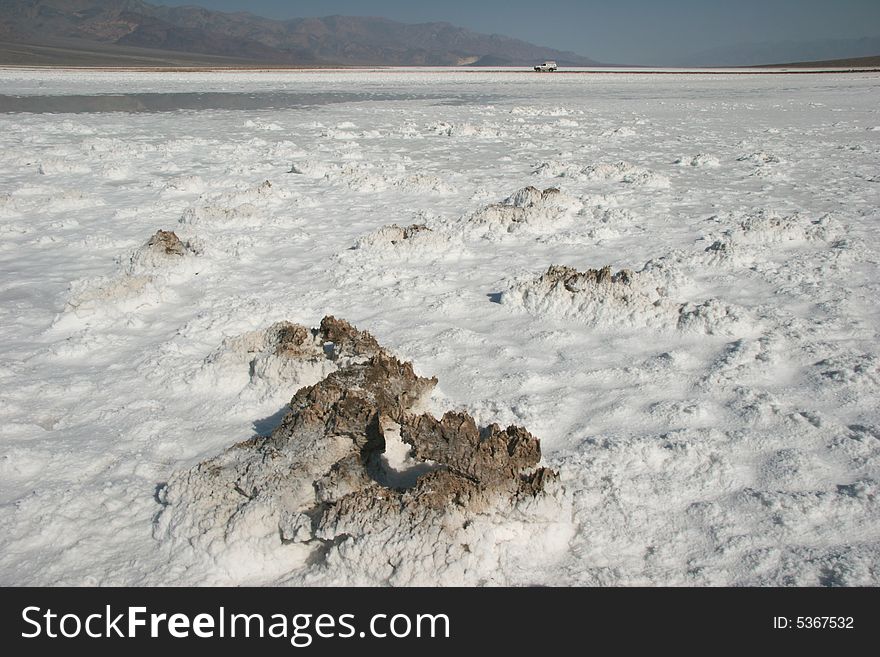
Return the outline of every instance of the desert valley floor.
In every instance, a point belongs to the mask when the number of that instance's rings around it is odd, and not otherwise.
[[[0,79],[0,336],[0,584],[57,584],[880,585],[880,245],[880,74],[797,75],[510,74],[505,72],[414,70],[163,73],[4,69]],[[304,333],[320,347],[307,360],[278,347],[279,321],[317,328],[328,314],[370,333],[382,348],[438,383],[419,403],[419,413],[467,412],[479,426],[522,427],[540,440],[541,464],[558,473],[550,491],[514,501],[498,496],[479,508],[416,514],[391,509],[325,524],[291,497],[327,484],[300,474],[253,474],[272,459],[263,452],[242,462],[229,447],[278,428],[293,394],[343,367],[321,353],[323,332]],[[380,466],[405,489],[421,464],[390,438]],[[244,471],[274,487],[272,496],[236,483]],[[317,442],[291,459],[305,468],[325,447]],[[209,478],[204,461],[236,476]]]

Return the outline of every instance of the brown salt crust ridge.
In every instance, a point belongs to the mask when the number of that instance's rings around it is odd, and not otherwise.
[[[243,376],[247,375],[247,384],[239,390],[243,409],[270,398],[276,398],[279,391],[285,392],[318,382],[330,373],[355,361],[363,361],[382,350],[369,334],[352,330],[347,323],[328,317],[315,329],[285,321],[277,322],[265,328],[224,338],[221,344],[206,357],[201,368],[187,374],[199,386],[214,386],[218,378],[243,384]]]
[[[610,266],[605,266],[600,269],[589,269],[582,272],[572,267],[561,265],[551,265],[546,271],[532,282],[531,287],[537,290],[551,291],[562,287],[572,295],[587,294],[596,295],[603,300],[620,299],[628,304],[638,302],[648,307],[653,306],[668,305],[667,290],[659,281],[646,270],[637,273],[631,269],[622,269],[614,273]]]
[[[500,203],[489,204],[482,212],[484,213],[489,210],[505,211],[509,213],[511,221],[525,221],[531,216],[526,210],[550,206],[555,201],[561,201],[564,197],[560,189],[555,187],[546,188],[542,190],[530,185],[519,190]]]
[[[146,270],[162,268],[173,263],[182,262],[182,259],[192,255],[200,255],[200,249],[190,241],[181,240],[175,232],[160,229],[130,256],[126,267],[129,273],[135,273],[135,270]]]
[[[770,210],[762,209],[737,220],[734,224],[725,229],[704,251],[704,260],[709,264],[750,264],[760,251],[767,248],[776,248],[787,243],[808,242],[825,242],[832,246],[845,238],[846,232],[839,220],[830,214],[825,214],[818,219],[812,219],[796,212],[788,215],[780,215]]]
[[[183,256],[193,250],[189,243],[185,243],[181,241],[175,232],[160,229],[147,241],[146,247],[159,252],[163,252],[167,255],[172,255]]]
[[[563,193],[559,188],[551,187],[542,190],[530,185],[519,190],[500,203],[493,203],[471,215],[470,220],[476,224],[491,224],[506,225],[509,233],[519,226],[535,221],[553,220],[579,207],[579,202]]]
[[[390,239],[391,244],[395,244],[399,241],[410,239],[417,234],[426,231],[430,231],[432,230],[423,224],[412,224],[409,226],[401,227],[396,224],[392,224],[389,228],[399,235],[395,238]]]
[[[586,312],[592,315],[606,310],[612,314],[600,319],[600,322],[615,324],[625,320],[647,325],[670,326],[681,330],[705,333],[727,332],[744,318],[742,310],[713,298],[698,302],[678,303],[669,298],[668,288],[663,284],[662,263],[652,267],[653,260],[639,272],[624,268],[614,274],[610,266],[581,272],[569,266],[553,265],[542,275],[531,281],[518,284],[501,298],[507,304],[507,294],[520,295],[520,303],[527,308],[541,308],[544,300],[571,301],[573,310],[579,304],[584,304],[575,314]]]
[[[408,226],[400,226],[397,224],[389,224],[359,239],[354,248],[367,248],[372,246],[385,245],[396,246],[403,242],[411,240],[417,236],[434,232],[424,224],[412,224]]]
[[[540,497],[559,477],[552,470],[537,467],[541,457],[539,440],[522,427],[501,428],[496,424],[480,429],[469,414],[449,411],[440,419],[414,411],[435,386],[438,380],[416,376],[411,363],[402,362],[379,346],[373,336],[328,315],[317,330],[281,321],[266,331],[277,353],[292,358],[314,358],[318,348],[331,355],[366,356],[361,362],[351,362],[295,394],[280,425],[269,436],[258,436],[233,446],[217,457],[173,475],[160,497],[165,505],[157,523],[158,538],[182,538],[192,545],[203,539],[210,547],[219,534],[226,543],[238,522],[252,506],[256,516],[270,516],[282,543],[333,542],[398,527],[444,526],[453,516],[457,527],[465,515],[508,509],[517,502]],[[387,440],[396,434],[411,450],[409,455],[416,464],[414,483],[398,485],[383,460]]]
[[[276,322],[265,329],[226,339],[217,354],[233,351],[239,351],[251,354],[264,354],[297,360],[325,360],[337,361],[344,358],[369,357],[383,350],[370,333],[358,331],[345,321],[327,315],[322,321],[318,329],[312,329],[287,321]]]
[[[541,190],[534,186],[530,185],[519,190],[508,198],[503,204],[519,207],[529,207],[540,206],[552,201],[561,197],[562,193],[560,189],[556,187],[551,187]]]
[[[183,258],[193,255],[198,255],[199,251],[190,241],[183,242],[173,231],[158,230],[149,240],[125,257],[117,257],[116,262],[120,269],[119,275],[78,280],[71,283],[64,312],[94,311],[99,306],[107,304],[111,305],[140,297],[152,291],[153,295],[160,295],[159,286],[163,269],[172,268],[180,263],[184,262]]]
[[[616,284],[631,285],[636,275],[632,269],[623,269],[614,274],[608,265],[600,269],[589,269],[585,272],[581,272],[572,267],[557,265],[552,265],[540,279],[549,283],[561,282],[567,290],[574,293],[582,291],[585,287],[606,284]]]

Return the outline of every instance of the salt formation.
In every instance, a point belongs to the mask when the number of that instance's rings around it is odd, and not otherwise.
[[[682,304],[679,308],[679,317],[676,325],[679,330],[698,333],[713,334],[719,333],[724,334],[730,333],[734,328],[744,328],[748,323],[748,316],[744,309],[735,305],[725,303],[715,298],[699,302]]]
[[[768,164],[775,164],[780,163],[780,159],[775,154],[760,151],[738,157],[736,161],[751,162],[760,166]]]
[[[142,246],[131,255],[126,265],[126,269],[131,275],[144,270],[152,270],[175,266],[181,264],[186,257],[199,254],[200,250],[191,240],[182,241],[175,232],[160,229]]]
[[[533,175],[552,177],[565,177],[578,178],[580,174],[580,167],[574,165],[567,161],[553,160],[543,161],[536,163],[532,172]]]
[[[53,157],[47,157],[38,163],[38,173],[47,176],[51,176],[60,174],[83,173],[89,173],[91,169],[88,165],[80,161],[72,161],[69,159]]]
[[[705,255],[702,260],[708,264],[748,265],[770,248],[777,250],[781,246],[815,243],[830,243],[842,237],[845,232],[839,221],[828,213],[815,221],[799,213],[783,215],[770,210],[760,209],[739,218],[712,241],[704,250]]]
[[[147,248],[166,255],[172,255],[183,256],[189,249],[189,245],[182,243],[178,236],[172,231],[166,231],[161,229],[149,239],[146,245]]]
[[[421,192],[442,195],[455,193],[457,190],[455,186],[449,183],[440,177],[429,173],[420,172],[406,176],[390,178],[390,184],[395,187],[405,191],[416,192]]]
[[[337,254],[333,260],[340,265],[333,276],[334,285],[341,286],[360,285],[364,279],[375,279],[377,263],[381,263],[382,275],[388,282],[397,285],[419,285],[419,280],[423,278],[423,269],[416,273],[406,269],[417,261],[421,267],[429,267],[436,263],[460,256],[465,246],[462,239],[466,236],[461,227],[461,220],[451,221],[419,212],[414,223],[407,225],[392,224],[383,226],[357,238],[352,247]]]
[[[506,132],[496,123],[488,123],[481,125],[476,125],[466,122],[458,124],[451,124],[444,121],[438,121],[427,126],[424,134],[451,137],[482,138],[502,138],[506,136]]]
[[[499,203],[491,204],[468,217],[468,223],[487,234],[491,234],[500,231],[511,233],[527,227],[538,227],[551,225],[579,211],[584,206],[579,200],[566,194],[556,187],[552,187],[541,190],[533,186],[528,186],[519,190]]]
[[[277,187],[267,179],[258,185],[240,189],[236,189],[218,194],[207,193],[200,195],[198,204],[185,209],[178,221],[182,224],[214,226],[222,227],[260,226],[269,221],[267,206],[276,206],[289,202],[293,197],[291,192]]]
[[[206,205],[187,208],[179,219],[179,223],[192,225],[205,223],[211,225],[244,226],[252,226],[260,224],[262,217],[257,207],[251,203],[243,203],[233,207],[229,207],[221,205]]]
[[[201,369],[192,375],[193,382],[205,387],[215,385],[228,376],[234,379],[241,379],[239,386],[246,397],[260,401],[281,386],[293,389],[314,384],[339,368],[363,361],[382,350],[369,334],[355,331],[346,323],[327,316],[322,322],[319,329],[313,330],[287,321],[277,322],[266,328],[227,338],[207,357]]]
[[[35,185],[21,188],[10,193],[3,193],[0,197],[0,217],[24,217],[37,212],[47,214],[64,212],[66,216],[70,216],[73,211],[104,206],[105,202],[101,199],[79,190],[64,190],[45,185]],[[21,232],[28,233],[34,230],[32,223],[22,224]],[[7,224],[2,228],[8,231]]]
[[[369,193],[396,189],[408,192],[444,195],[456,192],[456,187],[437,175],[424,172],[408,174],[403,162],[392,162],[381,164],[363,161],[330,162],[314,160],[304,160],[293,163],[288,173],[301,175],[307,178],[323,180],[329,183],[341,182],[354,191]]]
[[[449,411],[439,419],[417,410],[438,381],[418,376],[410,363],[402,362],[378,345],[372,336],[332,317],[326,317],[317,331],[284,322],[271,327],[271,344],[256,345],[292,361],[315,361],[324,353],[333,361],[348,357],[347,364],[295,394],[283,421],[270,435],[252,438],[191,469],[175,473],[161,493],[162,508],[154,533],[174,550],[193,550],[211,560],[218,579],[285,575],[293,581],[349,583],[479,583],[495,577],[499,559],[516,558],[514,547],[550,550],[569,529],[563,493],[556,472],[538,466],[541,456],[539,441],[522,427],[477,426],[470,414]]]
[[[821,382],[835,392],[837,387],[844,387],[862,391],[877,391],[880,387],[880,356],[870,353],[845,352],[834,357],[824,359],[815,363],[814,367]]]
[[[148,241],[126,257],[116,259],[121,271],[115,275],[86,278],[72,282],[69,287],[65,311],[80,314],[97,310],[103,307],[113,307],[117,310],[123,311],[144,305],[152,305],[159,302],[162,296],[161,285],[162,281],[176,275],[191,273],[196,265],[190,258],[200,253],[200,249],[190,241],[183,241],[172,231],[158,230]]]
[[[313,160],[306,160],[292,163],[289,173],[296,174],[318,179],[326,176],[332,171],[337,171],[342,167],[337,164],[330,164]]]
[[[676,159],[674,163],[682,166],[699,167],[716,167],[720,166],[720,162],[718,158],[712,155],[703,153],[699,153],[692,157],[680,157]]]
[[[578,318],[596,325],[609,325],[644,326],[667,322],[677,313],[677,307],[666,295],[664,288],[658,286],[656,279],[648,274],[626,269],[613,273],[610,267],[582,272],[570,267],[553,265],[539,278],[519,282],[502,294],[501,302],[505,304],[518,305],[537,315],[547,314]]]
[[[627,183],[636,186],[651,188],[667,188],[671,185],[669,178],[650,169],[624,161],[598,163],[585,166],[578,166],[567,161],[551,160],[538,163],[533,171],[533,175],[570,178],[578,181],[611,182]]]
[[[579,178],[595,181],[613,181],[647,187],[666,188],[670,186],[670,182],[667,177],[643,167],[635,165],[625,161],[619,161],[614,163],[600,163],[587,166],[580,170]]]
[[[581,272],[571,267],[554,265],[538,278],[516,281],[501,297],[501,303],[521,307],[536,315],[551,315],[575,319],[597,327],[656,328],[677,328],[683,330],[711,333],[725,330],[742,318],[738,309],[713,299],[697,304],[676,302],[669,297],[669,285],[676,283],[679,278],[675,271],[662,261],[650,261],[639,271],[623,269],[613,274],[610,266]]]
[[[584,114],[583,110],[576,110],[560,106],[543,108],[528,105],[526,106],[514,106],[508,111],[512,115],[534,117],[560,117],[574,115],[580,115]]]
[[[360,192],[379,192],[391,189],[397,189],[407,192],[443,195],[456,192],[456,188],[439,177],[431,174],[420,173],[405,175],[372,172],[368,170],[364,171],[354,167],[346,166],[337,174],[327,174],[327,179],[332,181],[338,178],[348,185],[352,190]]]
[[[109,304],[122,311],[143,305],[152,305],[159,302],[161,295],[152,278],[148,276],[135,275],[90,277],[71,282],[68,289],[67,300],[64,307],[64,313],[87,314],[95,311]],[[56,325],[63,319],[64,315],[55,318]]]
[[[727,231],[726,236],[733,242],[739,244],[772,244],[789,241],[829,241],[838,235],[842,229],[839,222],[830,215],[825,215],[817,220],[812,220],[798,213],[783,215],[770,211],[762,210],[744,217],[733,229]]]
[[[162,180],[155,180],[150,183],[150,187],[158,187],[161,191],[163,197],[201,192],[205,190],[207,185],[203,178],[197,175],[188,174],[190,175],[182,175],[168,181]]]
[[[418,246],[434,247],[447,240],[446,236],[441,235],[429,228],[424,224],[412,224],[408,226],[400,226],[396,224],[391,224],[380,228],[358,239],[355,245],[355,249],[392,249],[396,250],[404,246],[411,248]]]

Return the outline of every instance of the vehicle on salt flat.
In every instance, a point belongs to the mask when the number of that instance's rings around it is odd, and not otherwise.
[[[547,60],[542,64],[534,66],[534,72],[552,72],[556,71],[558,67],[556,62],[551,60]]]

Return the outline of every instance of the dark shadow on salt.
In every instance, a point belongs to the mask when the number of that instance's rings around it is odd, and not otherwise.
[[[276,412],[271,415],[255,421],[251,424],[255,433],[260,436],[267,436],[279,426],[284,417],[290,409],[289,405],[285,404]]]

